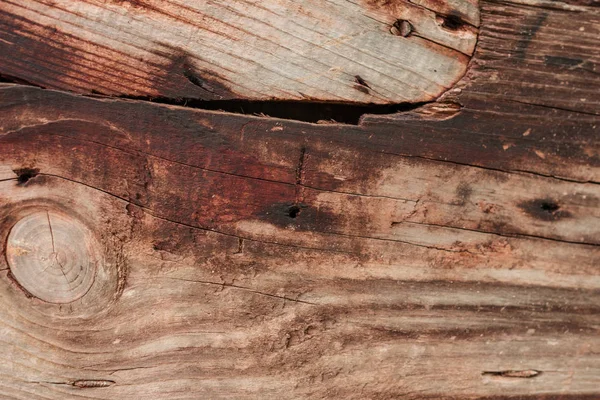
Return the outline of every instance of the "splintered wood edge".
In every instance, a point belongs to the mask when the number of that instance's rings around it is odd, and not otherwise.
[[[0,35],[0,51],[16,55],[0,62],[0,73],[22,78],[45,87],[115,95],[181,97],[209,100],[236,99],[265,100],[308,100],[382,104],[431,101],[453,86],[464,74],[476,44],[480,17],[478,0],[333,0],[325,2],[314,0],[292,1],[268,0],[257,2],[234,0],[186,4],[178,1],[111,2],[58,0],[51,3],[33,2],[0,4],[3,23],[8,26]]]

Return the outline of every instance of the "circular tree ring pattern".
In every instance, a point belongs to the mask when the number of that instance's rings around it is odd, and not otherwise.
[[[59,304],[70,303],[84,296],[93,285],[98,264],[102,259],[100,246],[93,233],[79,220],[66,214],[51,210],[42,210],[24,217],[13,226],[8,237],[6,249],[7,261],[11,272],[16,281],[30,294],[46,302]]]

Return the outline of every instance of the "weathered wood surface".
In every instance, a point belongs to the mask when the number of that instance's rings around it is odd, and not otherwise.
[[[16,56],[3,59],[0,68],[5,73],[46,87],[118,95],[188,97],[216,100],[233,98],[294,100],[321,100],[378,103],[420,102],[435,99],[463,76],[476,42],[479,23],[478,0],[431,1],[387,0],[259,0],[220,0],[215,1],[151,0],[137,1],[91,0],[87,1],[3,0],[1,4],[0,52]]]
[[[10,84],[0,87],[0,243],[11,245],[15,228],[42,212],[70,219],[101,254],[90,291],[68,304],[29,297],[10,270],[24,260],[1,257],[0,324],[5,349],[0,364],[0,392],[6,398],[149,398],[548,399],[597,399],[600,395],[600,246],[600,172],[598,42],[600,20],[597,8],[559,2],[483,3],[480,42],[466,78],[441,101],[405,114],[363,117],[360,126],[310,124],[117,99],[93,98]],[[59,265],[52,262],[44,273],[62,273]]]

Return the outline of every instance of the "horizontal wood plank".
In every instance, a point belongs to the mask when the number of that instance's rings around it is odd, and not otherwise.
[[[95,0],[75,2],[69,0],[51,1],[36,0],[18,1],[3,0],[0,4],[0,53],[14,54],[0,62],[0,74],[27,80],[45,87],[116,95],[139,96],[187,97],[208,100],[239,99],[268,100],[300,100],[375,103],[421,102],[435,99],[463,76],[475,46],[479,22],[478,1],[470,0],[421,4],[406,0],[384,1],[363,0],[299,1],[134,1]]]
[[[2,88],[5,116],[0,131],[2,169],[12,173],[2,184],[2,235],[34,209],[71,214],[91,228],[104,250],[103,275],[96,279],[94,291],[65,306],[27,298],[7,275],[1,280],[5,306],[2,317],[12,350],[11,362],[1,368],[19,367],[19,379],[7,368],[2,373],[6,393],[35,398],[42,395],[59,398],[93,393],[99,398],[151,395],[158,397],[265,398],[379,398],[520,398],[530,396],[593,398],[598,389],[598,261],[597,201],[600,185],[542,175],[552,165],[538,156],[536,162],[505,159],[502,144],[487,147],[492,157],[472,160],[482,165],[428,159],[428,148],[392,137],[417,137],[423,129],[458,132],[456,118],[478,120],[479,130],[493,130],[499,124],[486,113],[472,110],[438,122],[417,117],[360,126],[312,125],[137,102],[97,99],[7,84]],[[563,157],[562,169],[567,176],[578,176],[577,157]],[[460,153],[461,140],[438,154],[440,158]],[[568,120],[583,135],[586,120]],[[539,143],[525,140],[518,145],[526,152]],[[515,172],[519,162],[533,171]],[[596,169],[589,163],[587,171],[596,178]],[[472,131],[463,131],[465,142]]]
[[[600,181],[597,56],[598,9],[582,1],[555,2],[522,0],[483,2],[478,46],[467,75],[442,100],[409,112],[363,116],[358,125],[318,124],[121,99],[96,98],[6,83],[0,85],[0,271],[0,328],[5,349],[0,368],[0,394],[17,399],[114,398],[268,398],[593,400],[600,395],[599,229]],[[149,88],[145,95],[202,97],[185,75],[164,85],[147,86],[148,78],[173,73],[161,63],[135,70],[100,67],[110,56],[93,67],[102,71],[108,94],[131,95],[130,88]],[[21,71],[18,66],[39,58],[30,53],[24,59],[2,57],[0,73],[46,86],[84,92],[99,89],[90,68],[77,63],[66,80],[63,67]],[[128,10],[122,20],[148,21],[138,15],[159,16],[146,5],[176,10],[183,2],[81,2],[81,12],[102,4],[108,10]],[[76,231],[99,252],[76,268],[63,258],[64,236]],[[391,24],[396,2],[364,2],[371,4],[364,15]],[[447,16],[455,3],[413,1],[419,11],[433,9]],[[65,304],[41,290],[49,279],[66,295],[78,298]],[[463,22],[477,27],[476,3],[461,2]],[[94,269],[94,283],[82,297],[73,283]],[[39,219],[43,236],[16,234],[31,219]],[[22,265],[39,270],[41,279],[27,279],[11,272]],[[0,8],[13,10],[29,3],[49,10],[49,2],[3,2]],[[134,79],[113,79],[114,72],[130,71]],[[24,37],[25,30],[14,30],[11,37]],[[50,216],[48,225],[42,223],[40,211]]]

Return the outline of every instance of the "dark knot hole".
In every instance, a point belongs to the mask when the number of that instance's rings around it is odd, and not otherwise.
[[[13,171],[17,176],[17,181],[19,185],[22,185],[26,183],[31,179],[35,177],[39,174],[40,170],[36,168],[21,168],[23,169],[18,169]]]
[[[438,17],[441,18],[441,27],[451,31],[455,31],[460,29],[464,24],[463,20],[458,16],[454,15],[447,15]]]
[[[288,211],[288,216],[291,218],[295,218],[299,215],[300,211],[300,207],[299,207],[295,205],[293,206],[291,206]]]
[[[554,202],[549,201],[545,201],[540,204],[541,209],[549,213],[553,213],[559,210],[560,206]]]

